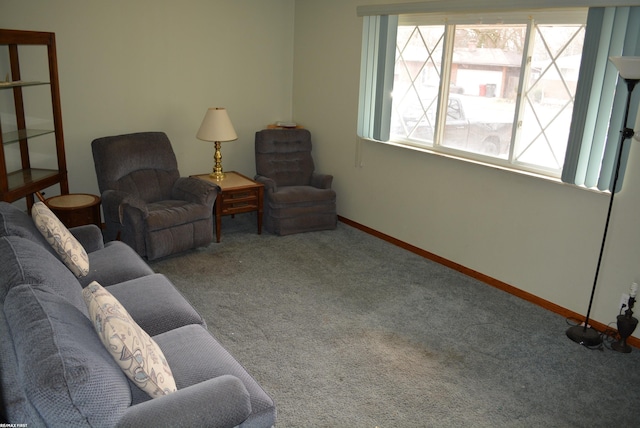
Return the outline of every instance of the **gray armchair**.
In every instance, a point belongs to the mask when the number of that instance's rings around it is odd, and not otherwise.
[[[213,207],[219,188],[214,184],[194,178],[180,177],[175,156],[168,137],[163,132],[144,132],[99,138],[91,143],[106,227],[105,240],[120,239],[134,249],[138,254],[151,260],[209,244],[213,238]]]
[[[255,141],[256,181],[263,183],[265,187],[263,213],[264,211],[263,224],[268,231],[281,235],[320,230],[335,229],[337,224],[336,203],[336,193],[331,188],[333,175],[316,173],[313,159],[311,155],[312,146],[310,131],[303,129],[267,129],[256,132]]]

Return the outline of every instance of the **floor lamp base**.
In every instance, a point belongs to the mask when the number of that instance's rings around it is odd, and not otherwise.
[[[590,327],[580,326],[573,326],[566,331],[566,335],[573,341],[582,345],[590,347],[599,345],[602,343],[602,339],[600,333],[594,329]]]

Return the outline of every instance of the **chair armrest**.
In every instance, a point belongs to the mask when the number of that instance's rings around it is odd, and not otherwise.
[[[311,178],[311,186],[322,189],[331,189],[333,177],[332,175],[316,173],[314,171]]]
[[[265,191],[271,191],[273,192],[277,191],[277,186],[276,182],[272,179],[265,176],[259,175],[254,176],[254,180],[258,182],[263,184],[265,188]]]
[[[145,219],[148,215],[148,211],[146,207],[146,203],[142,200],[124,192],[111,190],[107,190],[101,195],[103,208],[106,211],[104,215],[113,221],[117,221],[122,224],[124,211],[128,206],[139,212],[140,215]]]
[[[212,209],[216,199],[216,197],[220,189],[216,184],[193,177],[180,177],[175,183],[172,189],[172,199],[181,200],[208,206]]]
[[[168,395],[146,401],[128,408],[118,423],[117,427],[139,427],[143,426],[162,427],[234,427],[243,422],[251,414],[251,406],[249,394],[243,383],[236,376],[224,375],[176,391]]]
[[[124,211],[133,209],[133,210],[138,212],[145,219],[148,215],[147,203],[140,199],[129,195],[122,200],[120,204],[119,209],[120,219],[122,220]]]
[[[108,190],[102,193],[102,204],[106,227],[105,232],[105,240],[110,241],[118,239],[131,247],[139,254],[146,254],[146,248],[143,233],[145,222],[149,215],[147,204],[144,200],[138,198],[128,193],[120,191]]]
[[[72,234],[81,244],[87,253],[91,253],[104,248],[104,242],[102,232],[99,227],[93,224],[71,227],[69,230]]]

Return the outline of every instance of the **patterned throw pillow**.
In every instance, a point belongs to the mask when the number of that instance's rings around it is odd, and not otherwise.
[[[132,319],[130,315],[121,305],[116,298],[98,283],[94,281],[81,292],[88,308],[90,318],[102,342],[124,372],[135,384],[153,398],[166,395],[177,390],[171,370],[161,350],[153,339]]]
[[[65,264],[77,277],[86,276],[89,272],[89,259],[84,248],[55,215],[43,202],[36,202],[32,208],[32,217],[37,228],[53,248]]]

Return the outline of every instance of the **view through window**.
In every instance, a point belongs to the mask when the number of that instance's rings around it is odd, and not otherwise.
[[[561,174],[569,132],[585,30],[584,22],[544,24],[531,21],[517,24],[471,25],[398,25],[391,122],[391,141],[457,154],[462,156],[557,176]]]

